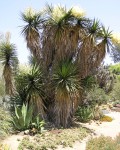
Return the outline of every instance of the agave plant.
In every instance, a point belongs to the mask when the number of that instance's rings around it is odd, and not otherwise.
[[[5,90],[6,94],[11,95],[13,95],[14,91],[14,86],[12,80],[13,82],[13,75],[15,70],[16,70],[18,62],[16,51],[16,49],[15,45],[10,43],[9,39],[6,39],[6,41],[1,42],[0,47],[0,62],[2,63],[3,67],[3,75],[5,82]]]
[[[40,118],[38,114],[33,120],[32,125],[32,127],[38,130],[38,132],[40,132],[41,133],[44,129],[45,121]]]
[[[87,122],[93,119],[94,117],[93,112],[94,112],[93,108],[89,106],[85,107],[86,106],[81,107],[79,106],[76,112],[77,119],[82,122]]]
[[[33,110],[32,106],[28,107],[28,105],[23,104],[22,107],[23,108],[21,108],[17,106],[15,106],[15,116],[13,116],[13,123],[16,129],[20,130],[20,131],[24,130],[29,129],[32,122],[32,118]]]

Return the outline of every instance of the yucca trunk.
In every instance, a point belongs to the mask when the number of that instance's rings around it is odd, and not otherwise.
[[[5,89],[6,95],[8,95],[12,96],[14,93],[14,88],[12,80],[12,70],[10,66],[9,65],[5,65],[3,72],[3,76],[5,81]]]
[[[55,49],[57,50],[56,55],[56,61],[60,61],[67,58],[73,58],[75,56],[78,45],[79,37],[79,32],[80,28],[76,26],[74,27],[65,27],[63,31],[58,38],[56,36],[55,43]]]
[[[80,27],[76,26],[67,28],[65,27],[62,29],[57,30],[56,28],[52,27],[48,29],[45,29],[44,32],[43,49],[43,54],[44,66],[47,68],[51,67],[53,65],[57,63],[55,62],[60,62],[62,60],[67,58],[71,58],[75,56],[76,52],[78,46],[79,36]]]
[[[60,127],[61,126],[65,128],[70,127],[72,123],[72,119],[74,115],[74,114],[78,107],[80,103],[82,95],[82,93],[80,94],[81,93],[77,91],[73,92],[68,93],[70,92],[61,91],[63,92],[57,91],[56,90],[55,101],[55,109],[54,107],[55,120],[56,126]]]
[[[41,50],[40,43],[40,36],[38,32],[36,31],[30,31],[33,33],[28,33],[26,37],[27,45],[27,46],[30,50],[34,57],[35,57],[38,64],[40,63],[41,56],[40,55]]]
[[[53,33],[54,35],[54,29],[52,28],[47,28],[49,29],[45,28],[43,32],[43,48],[42,46],[43,61],[42,61],[44,68],[44,70],[48,70],[49,68],[50,66],[51,68],[54,59],[55,51],[55,43]]]
[[[71,116],[72,102],[69,95],[65,96],[66,95],[56,94],[55,101],[55,110],[54,108],[55,114],[55,122],[56,126],[60,127],[61,126],[65,128],[69,127],[71,124]]]
[[[90,70],[95,69],[100,66],[102,62],[105,57],[106,53],[106,44],[104,40],[102,41],[98,44],[95,46],[94,47],[93,51],[90,56],[90,61],[89,68],[92,69]]]
[[[29,104],[32,105],[33,105],[33,109],[35,117],[37,115],[38,115],[43,119],[47,118],[46,117],[45,110],[45,106],[42,99],[38,93],[32,93],[31,95]]]
[[[92,53],[94,45],[94,43],[91,37],[90,36],[86,38],[85,38],[82,43],[79,51],[78,58],[78,63],[80,67],[80,77],[83,78],[84,78],[90,74],[92,68],[89,67],[89,66],[91,62],[89,62],[91,53]]]
[[[106,44],[104,40],[101,42],[95,47],[96,51],[96,56],[97,56],[95,65],[98,66],[100,66],[101,63],[105,57],[106,53]]]

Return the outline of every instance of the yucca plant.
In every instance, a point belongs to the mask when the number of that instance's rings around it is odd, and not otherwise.
[[[20,131],[24,130],[29,129],[32,122],[32,120],[33,110],[32,105],[28,107],[28,104],[25,105],[24,103],[22,106],[22,108],[17,106],[15,106],[15,115],[13,115],[13,124],[16,129]]]
[[[31,54],[28,58],[29,64],[30,66],[34,66],[37,62],[36,58],[32,55]]]
[[[20,73],[16,78],[16,87],[18,94],[23,102],[28,103],[30,105],[34,105],[36,116],[39,112],[43,118],[45,114],[44,112],[45,106],[44,107],[44,102],[43,102],[45,97],[44,92],[43,75],[40,67],[36,65],[35,65],[26,73]]]
[[[55,69],[53,76],[53,83],[55,90],[55,109],[56,119],[56,123],[58,126],[62,125],[60,126],[66,127],[70,125],[71,121],[71,114],[72,116],[75,108],[75,107],[79,102],[78,103],[80,96],[80,92],[79,94],[80,86],[80,81],[78,77],[78,72],[77,68],[74,63],[70,60],[62,60]]]
[[[27,46],[33,55],[36,59],[39,64],[40,60],[40,56],[41,58],[40,53],[41,49],[40,42],[40,38],[39,29],[41,28],[41,24],[43,21],[43,19],[41,19],[41,15],[43,15],[39,12],[37,12],[31,8],[28,8],[25,12],[21,14],[22,18],[25,23],[25,26],[23,27],[22,34],[24,35],[27,42]]]
[[[79,98],[83,94],[84,90],[82,91],[78,88],[80,85],[80,80],[85,78],[88,76],[93,75],[94,71],[98,68],[105,57],[106,52],[111,52],[108,50],[111,43],[111,32],[105,29],[99,21],[95,19],[91,20],[85,16],[85,14],[83,10],[79,8],[75,8],[75,7],[68,9],[62,6],[53,6],[47,5],[42,15],[38,15],[38,13],[34,12],[30,9],[27,12],[22,14],[22,19],[27,23],[27,27],[25,24],[23,31],[28,46],[31,50],[31,52],[35,59],[40,61],[42,65],[45,77],[44,84],[46,88],[45,91],[49,95],[46,99],[49,104],[50,102],[52,107],[55,103],[54,111],[55,117],[54,123],[58,126],[62,126],[66,127],[68,126],[72,116],[75,108],[79,105],[77,102]],[[71,63],[69,62],[60,63],[67,58],[72,59]],[[34,99],[38,99],[38,90],[36,95],[36,91],[32,96],[37,98]],[[76,76],[76,69],[73,69],[73,64],[79,71]],[[51,112],[50,114],[48,109],[48,113],[52,116],[49,118],[53,118]],[[39,102],[43,102],[40,99]]]
[[[13,76],[15,72],[14,72],[17,68],[18,60],[16,52],[16,48],[15,45],[10,43],[9,38],[5,40],[6,41],[1,42],[0,47],[0,62],[2,63],[3,67],[3,75],[5,82],[5,91],[7,95],[13,95],[14,91],[13,78]]]
[[[91,73],[92,75],[92,70],[91,68],[93,64],[94,54],[94,48],[97,42],[98,34],[99,33],[101,28],[100,26],[100,22],[98,20],[94,19],[93,21],[91,20],[90,19],[89,23],[86,28],[86,32],[87,32],[89,33],[84,36],[82,41],[81,42],[81,47],[77,50],[79,50],[78,56],[77,60],[78,58],[78,62],[80,67],[80,75],[83,79],[84,78],[90,75]]]

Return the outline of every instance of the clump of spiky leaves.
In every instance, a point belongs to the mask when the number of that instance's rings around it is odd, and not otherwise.
[[[17,106],[15,106],[15,113],[12,118],[13,118],[13,124],[15,128],[16,129],[20,131],[24,130],[29,129],[31,124],[32,124],[32,119],[33,111],[32,104],[29,108],[27,103],[26,105],[24,104],[23,103],[22,108]]]
[[[28,56],[28,62],[30,66],[35,65],[37,62],[36,58],[32,55]]]
[[[14,91],[13,78],[13,74],[15,73],[14,71],[16,70],[18,62],[16,51],[16,49],[15,45],[10,43],[9,39],[4,40],[6,41],[1,42],[0,47],[0,62],[2,63],[3,67],[3,75],[5,82],[5,90],[6,94],[11,95],[13,95]]]
[[[80,96],[79,89],[80,91],[80,82],[78,74],[78,72],[77,68],[72,60],[64,60],[59,63],[58,62],[58,66],[56,66],[53,76],[53,83],[55,90],[55,108],[56,120],[56,124],[59,126],[67,127],[69,123],[70,126],[71,120],[71,115],[73,115],[75,108],[75,107],[78,103]]]
[[[28,70],[28,72],[24,73],[26,72],[21,72],[17,75],[16,80],[16,87],[18,94],[18,95],[22,101],[22,102],[27,103],[31,105],[35,105],[34,106],[35,111],[34,111],[37,115],[39,112],[42,116],[43,118],[44,116],[44,103],[43,101],[45,96],[44,95],[44,91],[43,76],[42,72],[39,66],[35,65],[33,66],[32,67],[32,68]]]
[[[76,112],[76,116],[79,121],[84,122],[88,122],[94,118],[94,114],[93,113],[94,111],[92,107],[88,106],[83,106],[81,107],[79,106]]]

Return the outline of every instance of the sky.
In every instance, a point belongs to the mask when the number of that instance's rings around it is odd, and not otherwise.
[[[24,25],[24,23],[21,18],[21,12],[23,12],[26,8],[31,7],[37,10],[41,10],[45,5],[46,3],[50,4],[55,5],[59,4],[64,5],[68,8],[72,7],[73,6],[79,6],[85,10],[88,17],[92,19],[96,18],[102,22],[105,26],[107,28],[109,27],[111,31],[120,33],[120,0],[48,0],[50,1],[44,0],[1,0],[0,3],[0,33],[4,33],[3,34],[9,31],[11,34],[11,42],[15,44],[17,48],[18,57],[21,64],[22,63],[27,63],[28,60],[29,50],[27,49],[25,40],[22,34],[21,33],[22,27],[20,27]],[[109,63],[110,61],[109,57],[105,60]]]

